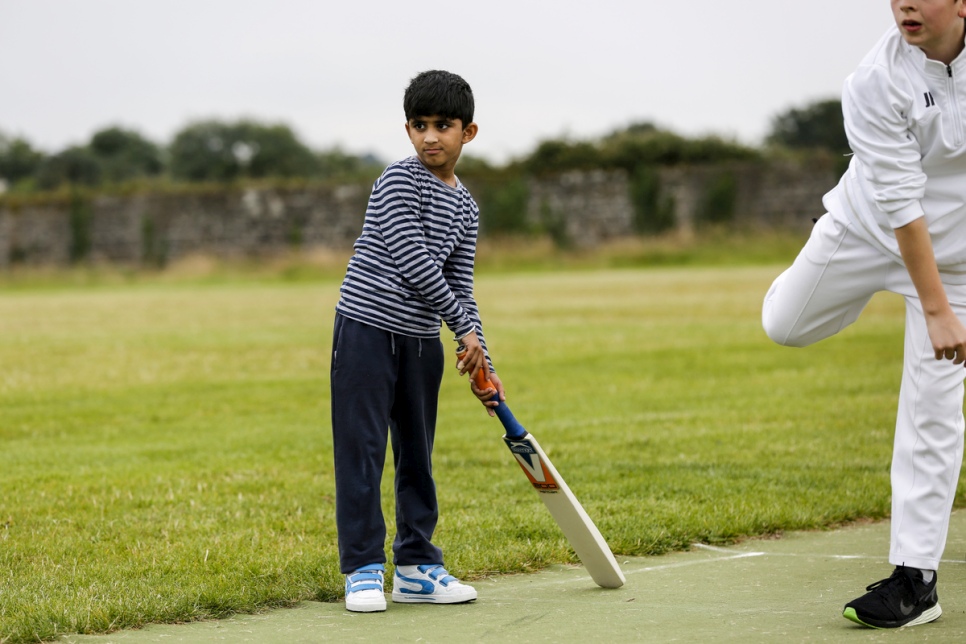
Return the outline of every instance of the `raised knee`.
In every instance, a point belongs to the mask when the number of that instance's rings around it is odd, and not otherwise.
[[[811,343],[807,339],[794,333],[794,328],[788,325],[767,316],[763,316],[763,328],[767,336],[774,342],[782,346],[798,348],[806,346]]]

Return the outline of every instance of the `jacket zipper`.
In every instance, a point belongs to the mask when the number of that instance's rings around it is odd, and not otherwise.
[[[961,109],[956,92],[956,85],[954,80],[952,67],[946,64],[947,78],[947,95],[949,103],[953,126],[954,143],[957,147],[963,144],[963,129]]]

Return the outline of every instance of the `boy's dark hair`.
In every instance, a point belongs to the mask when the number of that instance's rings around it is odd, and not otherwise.
[[[420,73],[411,80],[404,94],[404,110],[407,121],[415,117],[438,116],[450,119],[460,119],[464,128],[473,121],[474,111],[474,98],[469,84],[461,77],[446,71],[432,70]]]

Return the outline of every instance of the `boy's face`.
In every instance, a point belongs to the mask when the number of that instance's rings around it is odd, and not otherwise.
[[[890,0],[896,24],[906,42],[923,50],[927,57],[949,63],[963,49],[964,29],[963,19],[966,15],[966,0]]]
[[[440,179],[447,181],[452,178],[455,166],[463,146],[474,138],[477,132],[477,124],[469,123],[465,127],[460,119],[452,119],[439,116],[416,116],[406,122],[406,129],[418,157],[423,164]]]

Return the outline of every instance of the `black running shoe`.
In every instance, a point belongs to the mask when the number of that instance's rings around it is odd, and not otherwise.
[[[890,577],[869,585],[866,590],[870,592],[845,605],[843,616],[861,625],[876,628],[895,628],[923,624],[936,620],[942,613],[936,590],[938,575],[934,574],[932,581],[928,584],[924,583],[922,572],[914,568],[897,566]]]

